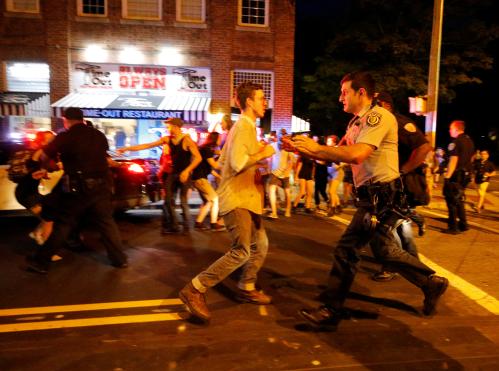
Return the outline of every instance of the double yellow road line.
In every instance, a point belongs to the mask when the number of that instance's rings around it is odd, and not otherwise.
[[[60,306],[34,307],[28,308],[0,309],[0,319],[7,317],[16,317],[13,323],[4,324],[0,324],[0,333],[40,330],[68,328],[133,323],[140,323],[166,321],[185,319],[188,315],[186,312],[171,312],[133,315],[123,315],[74,319],[64,319],[64,313],[137,308],[149,308],[153,307],[158,309],[166,307],[183,305],[179,299],[159,299],[157,300],[149,300],[84,304]],[[47,314],[51,314],[51,320],[47,320],[33,321],[33,319],[45,319]]]

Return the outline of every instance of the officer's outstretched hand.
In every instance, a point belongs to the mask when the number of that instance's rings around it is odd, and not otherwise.
[[[299,152],[303,154],[308,156],[312,156],[318,152],[320,147],[320,145],[314,141],[314,140],[308,137],[300,135],[293,138],[292,143],[293,147]]]

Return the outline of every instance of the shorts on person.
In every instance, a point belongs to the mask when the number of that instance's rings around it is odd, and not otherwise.
[[[203,200],[208,201],[206,202],[212,201],[217,197],[217,193],[216,192],[210,183],[207,178],[201,178],[193,181],[193,185],[198,191]]]
[[[280,178],[273,174],[271,174],[270,177],[269,185],[275,185],[284,189],[291,187],[290,186],[290,182],[289,177]]]

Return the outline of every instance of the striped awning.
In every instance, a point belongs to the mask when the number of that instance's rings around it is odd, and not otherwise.
[[[206,122],[206,116],[211,102],[211,98],[178,94],[173,96],[150,96],[107,94],[94,94],[72,93],[52,104],[54,115],[60,117],[64,108],[71,107],[78,107],[83,109],[86,117],[126,118],[147,119],[162,119],[170,117],[179,117],[190,124],[201,125]]]
[[[50,117],[51,114],[50,109],[50,98],[48,93],[24,92],[7,92],[5,93],[0,93],[0,116],[20,116],[43,117]]]

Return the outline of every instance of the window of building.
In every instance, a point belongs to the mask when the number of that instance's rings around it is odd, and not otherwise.
[[[146,20],[161,20],[162,16],[162,0],[123,0],[122,4],[123,6],[123,18],[129,19]]]
[[[103,17],[107,16],[107,4],[106,0],[78,0],[78,16],[96,16]]]
[[[7,0],[7,11],[13,12],[32,13],[40,13],[39,0]]]
[[[238,12],[239,16],[239,24],[246,26],[268,27],[269,0],[239,0],[239,8]]]
[[[186,22],[205,23],[205,0],[177,0],[176,5],[177,3],[176,13],[177,11],[177,21]]]
[[[268,108],[273,108],[273,72],[269,71],[251,70],[234,70],[232,73],[231,94],[231,97],[233,97],[237,86],[241,83],[246,81],[250,81],[261,84],[268,102]],[[232,105],[235,106],[235,102],[232,102]]]

